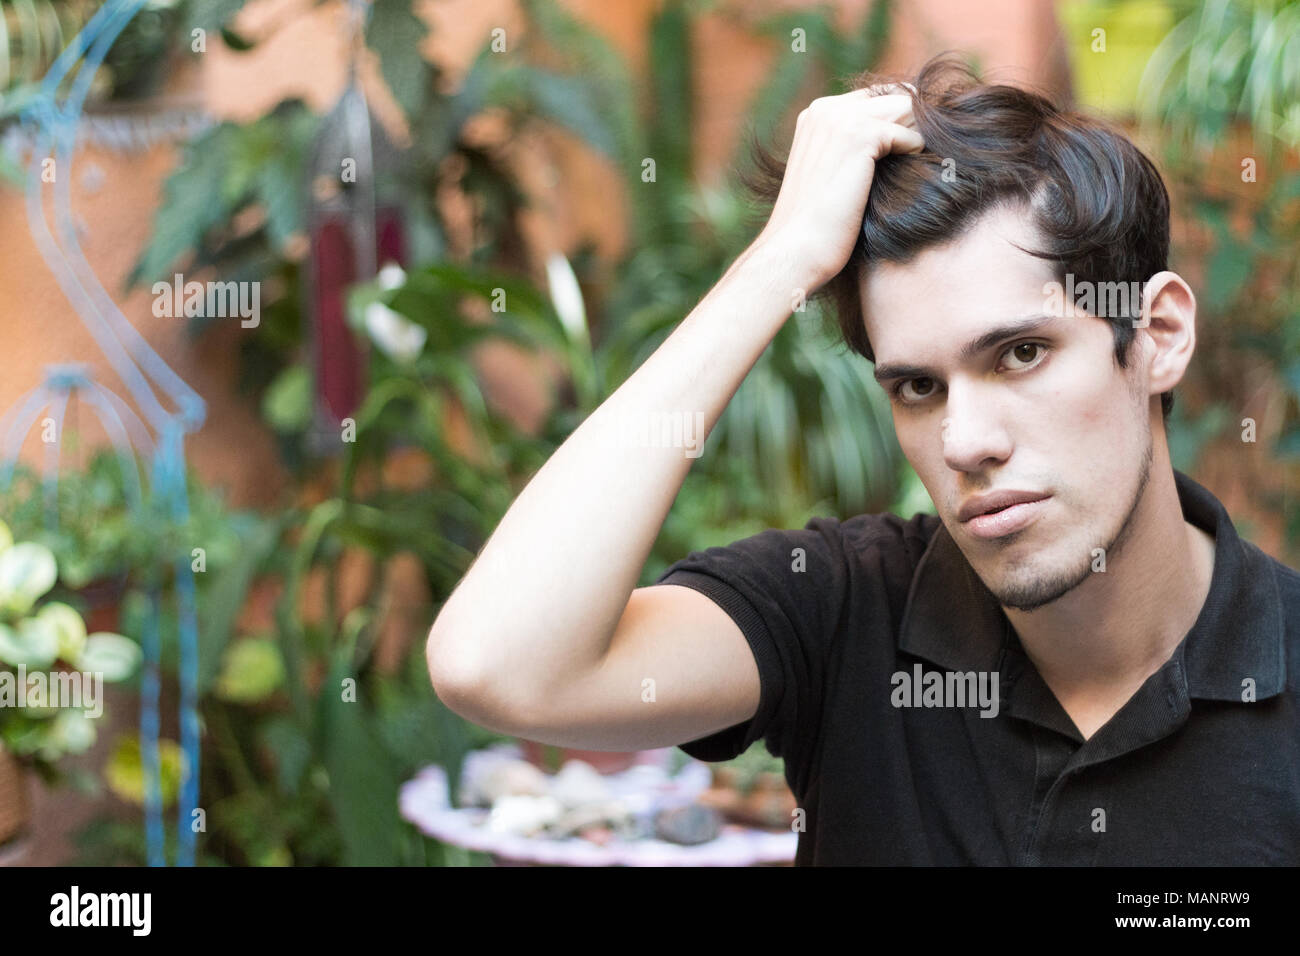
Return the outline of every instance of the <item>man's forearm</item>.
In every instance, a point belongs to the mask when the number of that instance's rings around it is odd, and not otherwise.
[[[695,457],[740,383],[790,314],[800,277],[775,244],[752,245],[643,365],[573,432],[522,491],[440,612],[429,637],[428,655],[435,686],[479,689],[504,703],[529,700],[602,659],[656,538]]]

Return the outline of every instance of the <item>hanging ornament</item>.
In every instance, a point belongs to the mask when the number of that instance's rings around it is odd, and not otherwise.
[[[337,454],[342,448],[343,420],[353,417],[365,391],[365,343],[348,327],[346,294],[351,284],[373,279],[384,264],[406,265],[405,230],[400,206],[390,198],[382,198],[382,186],[396,166],[396,150],[371,112],[359,79],[358,63],[364,51],[364,26],[370,7],[368,0],[349,0],[347,23],[349,49],[348,80],[342,96],[324,120],[314,143],[308,173],[307,223],[310,241],[304,299],[314,381],[314,418],[310,446],[316,454]]]

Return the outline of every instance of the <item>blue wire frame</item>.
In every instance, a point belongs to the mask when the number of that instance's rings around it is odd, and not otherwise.
[[[29,227],[45,262],[143,415],[143,421],[125,400],[89,376],[86,366],[76,363],[48,366],[45,380],[0,418],[0,487],[8,488],[23,441],[45,412],[61,440],[65,412],[72,393],[92,408],[115,449],[124,478],[128,507],[138,515],[147,501],[136,460],[149,460],[147,493],[178,525],[188,518],[184,437],[200,428],[206,415],[205,403],[142,338],[99,282],[81,249],[71,212],[70,184],[77,129],[89,85],[113,42],[148,0],[107,0],[55,61],[21,118],[33,144],[26,192]],[[200,747],[197,707],[198,640],[194,577],[188,555],[177,554],[174,567],[179,650],[180,734],[185,766],[178,800],[176,866],[193,866],[197,833],[193,825],[199,797]],[[149,593],[149,609],[141,638],[144,659],[141,681],[140,741],[145,778],[145,825],[149,866],[167,866],[162,804],[159,746],[160,721],[161,593],[155,589]],[[57,492],[60,440],[47,448],[44,472],[47,523],[58,526]],[[53,153],[55,161],[54,217],[58,240],[51,235],[42,204],[42,161]],[[80,66],[61,106],[59,88],[80,60]],[[168,411],[155,392],[155,386],[176,410]]]

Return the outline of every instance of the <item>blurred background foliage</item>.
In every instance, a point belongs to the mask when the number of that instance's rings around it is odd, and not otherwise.
[[[246,45],[224,24],[243,4],[243,0],[149,0],[126,26],[109,51],[87,97],[92,102],[126,102],[139,100],[157,92],[178,52],[188,47],[192,29],[217,32],[235,48]],[[102,6],[101,0],[5,0],[0,5],[0,93],[4,98],[0,118],[11,116],[18,110],[71,40]]]
[[[846,78],[879,62],[898,0],[878,0],[854,31],[840,29],[831,5],[763,15],[721,4],[665,2],[651,24],[645,73],[635,75],[605,39],[552,0],[521,3],[528,29],[509,57],[482,50],[453,92],[418,51],[428,29],[407,0],[375,0],[365,37],[412,132],[412,141],[376,191],[400,198],[412,253],[400,281],[370,282],[353,290],[351,324],[377,302],[424,330],[424,346],[404,359],[372,346],[355,435],[336,459],[318,459],[309,448],[312,384],[303,312],[305,182],[322,117],[291,99],[250,123],[221,122],[192,140],[182,152],[130,281],[146,285],[179,269],[262,283],[262,321],[241,340],[240,383],[274,432],[294,477],[293,495],[273,515],[233,510],[192,476],[192,528],[168,530],[128,513],[120,468],[101,456],[85,460],[61,488],[59,529],[45,527],[46,497],[34,474],[17,481],[2,506],[14,533],[47,543],[60,559],[62,597],[88,612],[106,581],[118,603],[122,633],[133,634],[145,589],[170,587],[164,569],[196,539],[207,543],[207,569],[199,579],[204,764],[201,804],[210,810],[200,862],[226,864],[484,863],[424,837],[397,816],[397,788],[426,763],[446,767],[454,787],[464,755],[496,737],[446,710],[429,688],[420,636],[385,654],[389,570],[414,560],[427,592],[426,625],[526,482],[581,421],[658,347],[760,229],[765,211],[749,206],[738,183],[748,161],[747,135],[775,144],[811,97],[843,91]],[[1263,381],[1275,383],[1290,426],[1274,438],[1281,459],[1300,457],[1300,303],[1297,256],[1296,3],[1161,3],[1171,24],[1143,76],[1140,116],[1190,222],[1176,231],[1175,268],[1200,269],[1202,381],[1180,393],[1169,429],[1176,467],[1188,470],[1214,441],[1235,440],[1238,419]],[[745,380],[688,476],[643,572],[643,585],[688,552],[775,527],[801,527],[811,515],[933,509],[894,438],[888,403],[865,362],[836,345],[828,318],[813,304],[788,322]],[[581,138],[622,176],[629,234],[624,255],[602,265],[589,245],[533,269],[519,221],[530,202],[509,157],[474,140],[467,125],[487,109],[503,117],[512,138],[549,123]],[[698,100],[692,31],[704,13],[729,15],[781,48],[797,26],[807,32],[807,54],[779,57],[751,99],[746,128],[722,182],[699,181],[692,119]],[[107,99],[125,99],[153,88],[157,46],[202,25],[237,51],[257,46],[229,25],[243,1],[153,3],[125,35],[101,87]],[[547,353],[559,371],[552,408],[538,430],[523,431],[488,400],[475,363],[476,349],[496,340]],[[5,3],[4,122],[90,4]],[[85,862],[145,862],[139,823],[102,819],[84,833]],[[472,248],[456,256],[439,196],[450,189],[467,197],[474,212]],[[128,741],[114,766],[120,794],[140,775]],[[357,600],[341,600],[338,586],[360,555],[366,569]],[[1256,156],[1261,176],[1243,192],[1240,158]],[[251,625],[249,607],[270,601],[273,610]],[[355,681],[356,704],[339,699],[346,680]],[[654,158],[654,182],[643,181],[644,159]],[[1092,3],[1107,16],[1124,3]]]
[[[1171,444],[1177,468],[1191,469],[1200,451],[1216,442],[1234,456],[1241,448],[1248,416],[1276,426],[1256,439],[1282,479],[1260,493],[1269,511],[1286,521],[1284,562],[1295,565],[1300,556],[1300,511],[1288,505],[1287,480],[1300,454],[1300,183],[1300,1],[1270,0],[1236,3],[1221,0],[1180,0],[1171,4],[1175,22],[1152,52],[1137,89],[1137,126],[1156,147],[1175,205],[1174,268],[1198,271],[1198,341],[1191,388],[1179,388],[1197,401],[1198,415],[1188,415],[1187,401],[1171,426]]]

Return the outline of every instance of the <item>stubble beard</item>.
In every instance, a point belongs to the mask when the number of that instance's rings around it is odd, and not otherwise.
[[[1080,585],[1093,573],[1094,551],[1079,555],[1078,563],[1056,574],[1036,574],[1027,580],[1017,581],[996,590],[989,588],[1001,605],[1023,611],[1032,611],[1054,602]],[[1104,559],[1113,562],[1131,535],[1134,516],[1143,498],[1153,459],[1153,443],[1148,432],[1148,441],[1137,486],[1122,521],[1102,550]]]

